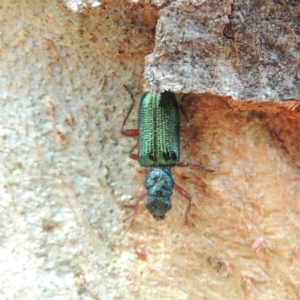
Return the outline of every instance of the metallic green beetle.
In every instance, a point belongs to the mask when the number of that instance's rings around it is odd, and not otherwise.
[[[181,166],[195,165],[200,167],[209,172],[213,172],[213,170],[206,168],[201,165],[184,162],[179,162],[180,154],[180,144],[179,135],[180,131],[186,131],[190,126],[189,120],[185,112],[182,107],[178,105],[175,95],[172,92],[166,91],[160,94],[154,95],[148,92],[144,94],[141,100],[139,108],[138,129],[124,129],[125,124],[134,106],[134,101],[125,117],[121,127],[121,134],[128,136],[138,136],[138,154],[133,153],[137,145],[132,148],[130,152],[130,157],[139,161],[140,165],[144,167],[151,167],[150,171],[145,180],[145,186],[147,193],[143,195],[139,201],[143,199],[147,195],[145,206],[156,220],[163,220],[167,211],[171,209],[172,205],[170,199],[174,187],[184,198],[189,201],[185,214],[189,211],[191,203],[191,195],[175,183],[171,174],[171,167],[176,165]],[[179,111],[180,109],[187,122],[185,126],[180,126],[180,116]]]
[[[141,100],[139,108],[138,131],[138,160],[141,166],[146,167],[170,167],[174,166],[178,163],[180,155],[180,147],[179,134],[180,128],[179,119],[179,108],[174,94],[170,92],[163,92],[162,94],[154,95],[149,93],[145,93]]]

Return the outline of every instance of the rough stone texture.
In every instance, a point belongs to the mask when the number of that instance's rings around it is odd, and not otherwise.
[[[62,1],[41,1],[31,0],[17,1],[5,0],[0,3],[1,34],[0,39],[0,138],[1,142],[0,153],[0,234],[1,238],[0,253],[0,299],[130,299],[129,284],[124,279],[130,276],[129,265],[136,256],[131,242],[128,238],[122,239],[128,226],[122,223],[126,211],[119,204],[133,197],[134,180],[133,175],[136,164],[129,159],[128,154],[130,140],[121,138],[119,128],[124,114],[131,102],[130,96],[123,87],[126,83],[137,99],[142,94],[142,75],[145,55],[150,52],[153,42],[153,34],[157,13],[154,7],[137,4],[119,6],[119,0],[76,14],[67,9]]]
[[[142,96],[144,57],[153,50],[157,8],[148,3],[136,3],[117,0],[103,1],[95,8],[90,7],[78,13],[68,10],[62,1],[44,0],[26,0],[20,1],[2,0],[0,6],[1,35],[0,40],[0,184],[0,299],[87,300],[162,299],[166,300],[233,299],[250,300],[299,299],[300,262],[299,258],[300,240],[299,170],[300,164],[300,104],[295,101],[286,101],[280,105],[274,102],[262,103],[242,102],[207,94],[188,96],[183,103],[192,124],[190,130],[181,137],[182,161],[201,163],[216,170],[212,175],[195,167],[172,169],[175,181],[192,195],[193,201],[187,224],[184,225],[183,213],[187,203],[176,192],[172,197],[173,207],[163,222],[157,222],[147,213],[142,204],[135,219],[124,224],[122,220],[133,212],[123,204],[135,203],[142,191],[146,172],[127,156],[136,140],[120,136],[119,129],[124,115],[131,103],[131,99],[125,88],[125,83],[137,101]],[[136,114],[129,118],[128,128],[136,126]],[[186,9],[193,9],[186,1]]]
[[[94,0],[65,0],[65,2],[68,8],[74,11],[80,11],[84,9],[85,9],[90,6],[91,7],[96,7],[100,5],[102,1]]]
[[[187,93],[191,92],[198,93],[208,92],[219,95],[231,97],[236,100],[279,101],[286,99],[300,99],[300,2],[296,0],[234,0],[187,1],[181,0],[172,2],[160,11],[160,15],[157,27],[155,50],[147,57],[145,73],[146,82],[145,89],[157,92],[168,90]]]

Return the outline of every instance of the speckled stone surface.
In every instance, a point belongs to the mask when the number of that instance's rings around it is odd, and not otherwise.
[[[300,2],[296,0],[292,1],[278,0],[263,1],[257,0],[232,0],[188,1],[172,1],[160,11],[156,32],[156,43],[153,51],[146,60],[145,76],[146,80],[145,89],[160,92],[166,90],[187,93],[191,92],[198,93],[208,92],[216,95],[229,96],[236,100],[277,101],[300,98]]]

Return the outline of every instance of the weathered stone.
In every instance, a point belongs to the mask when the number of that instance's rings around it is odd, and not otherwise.
[[[145,73],[146,81],[146,89],[158,92],[165,90],[188,93],[190,92],[199,93],[207,92],[224,96],[230,96],[237,100],[278,101],[285,99],[300,99],[300,71],[299,67],[300,59],[300,1],[265,1],[258,0],[250,1],[239,0],[234,2],[229,0],[195,1],[191,5],[187,5],[185,0],[173,2],[161,10],[160,17],[157,25],[156,44],[153,52],[147,57]]]

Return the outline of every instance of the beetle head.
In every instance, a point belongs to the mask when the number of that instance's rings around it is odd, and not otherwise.
[[[148,210],[156,220],[163,220],[165,217],[166,212],[170,210],[172,208],[172,204],[169,197],[162,197],[148,196],[145,202],[145,205]]]

